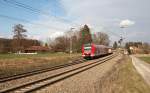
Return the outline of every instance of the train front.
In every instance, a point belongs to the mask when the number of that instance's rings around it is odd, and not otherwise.
[[[86,44],[82,45],[82,57],[86,58],[90,58],[94,57],[94,53],[95,47],[94,49],[94,44]]]

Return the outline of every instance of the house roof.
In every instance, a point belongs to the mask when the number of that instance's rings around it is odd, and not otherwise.
[[[32,46],[24,50],[29,50],[42,51],[48,51],[50,49],[48,47],[40,46]]]

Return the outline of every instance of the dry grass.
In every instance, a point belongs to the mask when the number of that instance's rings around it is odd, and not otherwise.
[[[145,56],[141,57],[138,57],[141,59],[146,62],[150,64],[150,56],[144,57]]]
[[[21,73],[30,71],[38,69],[46,68],[62,64],[67,63],[70,61],[68,60],[73,60],[79,57],[80,54],[74,54],[70,55],[68,54],[61,53],[57,54],[45,54],[41,55],[43,54],[35,55],[9,55],[11,54],[7,55],[0,55],[1,59],[0,57],[0,77],[4,77],[7,76]]]
[[[132,64],[131,59],[127,56],[126,55],[123,59],[118,62],[112,70],[99,80],[96,84],[95,88],[97,93],[150,93],[150,88],[145,82],[142,77],[138,74],[136,70]]]

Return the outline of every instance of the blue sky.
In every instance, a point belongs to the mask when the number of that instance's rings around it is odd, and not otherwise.
[[[6,2],[2,0],[0,0],[0,15],[4,15],[17,18],[31,21],[32,22],[34,20],[38,20],[39,14],[23,8],[21,7],[16,6],[12,4]],[[33,7],[34,8],[41,10],[45,8],[49,8],[45,11],[51,16],[64,16],[64,11],[62,10],[61,6],[57,0],[38,0],[38,3],[37,0],[15,0],[24,4],[26,4]],[[0,25],[1,25],[0,29],[0,33],[1,33],[7,36],[7,35],[11,33],[12,27],[16,24],[20,23],[24,24],[25,22],[20,21],[12,20],[5,18],[0,17]],[[9,1],[14,1],[12,0],[6,0]]]
[[[38,9],[43,12],[46,12],[48,16],[44,16],[43,13],[33,13],[32,11],[19,7],[16,6],[12,4],[4,2],[3,0],[0,0],[0,15],[6,15],[12,17],[23,19],[30,21],[31,23],[44,25],[45,26],[34,25],[27,22],[25,22],[10,20],[0,17],[0,37],[2,37],[11,38],[12,34],[13,27],[14,25],[19,23],[23,24],[28,31],[28,33],[27,33],[30,38],[34,38],[42,40],[45,40],[46,38],[53,37],[60,35],[67,31],[72,27],[79,29],[79,28],[85,24],[88,24],[92,31],[92,33],[98,31],[104,32],[109,34],[111,41],[116,41],[120,38],[112,33],[117,34],[126,38],[125,41],[137,41],[150,42],[149,33],[150,35],[150,26],[149,28],[150,20],[150,14],[148,11],[150,8],[149,4],[150,2],[149,0],[116,0],[62,0],[6,0],[9,1],[16,1],[33,7],[34,8]],[[125,24],[129,23],[127,28],[122,29],[118,26],[122,22],[126,22]],[[131,23],[135,23],[133,24],[131,26]],[[46,26],[48,27],[43,27]]]
[[[21,7],[16,6],[12,4],[5,2],[2,0],[0,2],[0,14],[2,15],[6,15],[8,16],[17,18],[31,21],[32,22],[33,20],[37,20],[39,16],[39,13],[36,13],[29,10],[25,9]],[[38,3],[37,0],[14,0],[20,2],[24,4],[26,4],[33,7],[34,8],[38,9],[42,11],[45,7],[46,8],[48,9],[44,11],[50,14],[48,15],[50,16],[63,16],[65,15],[63,9],[62,10],[61,6],[57,0],[38,0]],[[18,21],[16,22],[15,20],[11,20],[4,18],[0,18],[1,22],[0,20],[0,23],[2,26],[4,30],[8,30],[7,27],[13,24],[16,24],[21,22],[22,24],[22,21]],[[12,0],[7,0],[10,1],[14,1]]]
[[[37,0],[39,1],[35,0],[13,0],[30,6],[32,6],[34,8],[41,10],[44,8],[47,8],[47,10],[44,10],[49,13],[50,16],[63,16],[64,14],[63,8],[61,8],[61,4],[56,0]],[[4,1],[4,0],[0,0],[0,9],[1,13],[8,15],[15,16],[13,17],[27,18],[32,20],[33,19],[37,18],[38,16],[38,15],[33,13],[30,11],[20,7],[18,7],[12,4],[5,2]],[[12,0],[5,0],[7,1],[14,1]]]

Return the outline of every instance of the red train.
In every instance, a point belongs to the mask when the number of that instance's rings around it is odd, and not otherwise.
[[[92,43],[90,44],[86,44],[82,45],[82,57],[87,58],[92,58],[105,55],[109,54],[113,53],[112,52],[111,48],[103,45],[97,45]]]

